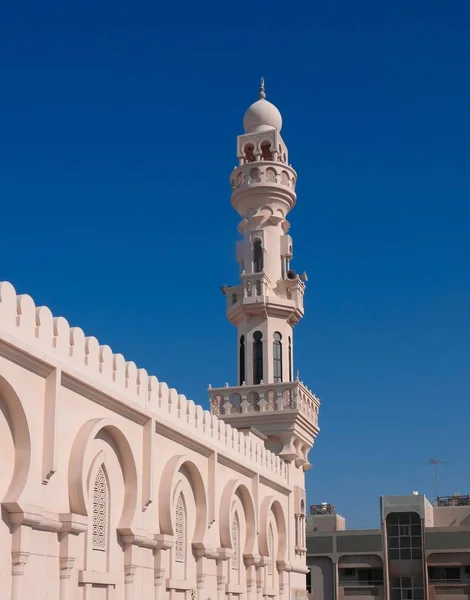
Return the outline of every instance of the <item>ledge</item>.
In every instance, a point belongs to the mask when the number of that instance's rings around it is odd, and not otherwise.
[[[180,590],[184,591],[193,589],[195,587],[193,583],[187,580],[171,579],[167,579],[166,582],[166,588],[170,590]]]
[[[238,595],[246,594],[246,587],[242,585],[238,584],[227,584],[226,587],[226,593],[228,593]]]
[[[112,573],[107,573],[92,571],[82,571],[84,570],[78,572],[78,582],[84,584],[90,584],[110,586],[114,586],[118,584],[120,579],[119,575]]]

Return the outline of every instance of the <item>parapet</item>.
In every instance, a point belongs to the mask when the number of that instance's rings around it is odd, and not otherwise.
[[[203,443],[212,443],[219,450],[226,450],[256,465],[258,470],[287,481],[288,477],[287,463],[266,448],[253,435],[247,436],[178,392],[137,366],[134,362],[126,360],[122,354],[114,354],[109,346],[100,344],[96,338],[86,336],[80,327],[71,327],[65,318],[53,316],[48,307],[36,307],[30,295],[17,295],[13,286],[7,282],[0,282],[0,346],[17,349],[46,368],[58,368],[76,378],[82,376],[86,386],[105,391],[107,395],[117,398],[142,415],[144,423],[150,418],[173,422],[175,429],[187,431],[190,436],[199,438]]]

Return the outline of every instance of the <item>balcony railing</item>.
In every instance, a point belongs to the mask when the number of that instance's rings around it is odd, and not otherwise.
[[[470,579],[465,581],[464,581],[460,578],[456,579],[431,579],[430,578],[429,583],[433,585],[444,585],[442,586],[451,585],[458,585],[465,584],[470,586]]]
[[[331,514],[335,514],[336,512],[335,506],[327,503],[321,503],[323,504],[311,505],[310,506],[310,514],[311,516],[318,515]]]
[[[383,586],[385,582],[381,581],[356,581],[354,580],[344,581],[339,580],[339,586],[342,587],[372,587]]]
[[[261,384],[254,386],[244,386],[217,388],[209,388],[211,407],[212,413],[219,416],[251,413],[256,412],[297,411],[308,419],[313,425],[318,426],[318,416],[320,401],[314,394],[299,381],[274,384]]]

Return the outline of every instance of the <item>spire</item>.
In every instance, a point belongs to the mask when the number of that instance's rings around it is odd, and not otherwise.
[[[260,81],[260,88],[259,95],[259,99],[264,99],[266,98],[265,85],[265,81],[263,76]]]

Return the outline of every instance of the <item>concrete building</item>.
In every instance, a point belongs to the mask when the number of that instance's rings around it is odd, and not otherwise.
[[[310,572],[307,578],[307,587],[310,591],[312,600],[344,600],[349,597],[353,600],[362,600],[371,596],[386,600],[450,600],[470,598],[470,496],[455,496],[438,498],[435,507],[422,495],[415,492],[407,496],[382,496],[380,502],[381,528],[374,530],[345,530],[345,519],[337,514],[333,506],[325,504],[311,506],[310,515],[307,521],[307,562]]]
[[[280,135],[282,120],[278,109],[266,100],[263,85],[258,99],[245,113],[245,133],[238,138],[239,166],[232,172],[232,204],[243,218],[239,228],[244,237],[238,248],[242,284],[226,291],[229,319],[237,326],[238,386],[210,391],[212,414],[138,367],[62,317],[54,317],[48,307],[37,307],[29,295],[18,295],[10,283],[0,283],[0,499],[3,505],[0,526],[0,600],[166,600],[300,600],[306,598],[305,473],[309,466],[307,456],[318,432],[318,400],[301,382],[293,380],[293,326],[303,314],[304,280],[291,270],[292,244],[286,215],[296,202],[295,188],[296,174],[287,161],[287,148]]]

